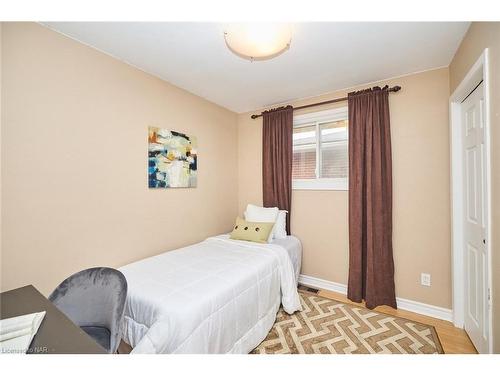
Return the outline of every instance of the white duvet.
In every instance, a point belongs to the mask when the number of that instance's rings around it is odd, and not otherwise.
[[[210,238],[200,243],[139,261],[120,268],[128,281],[128,291],[123,328],[123,339],[133,347],[132,353],[248,353],[264,339],[274,323],[280,302],[289,314],[301,309],[293,266],[287,251],[282,246],[230,240],[227,235]]]

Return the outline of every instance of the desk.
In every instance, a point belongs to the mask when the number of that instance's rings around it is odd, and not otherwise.
[[[29,348],[28,353],[49,354],[105,354],[106,351],[59,310],[32,285],[28,285],[20,288],[1,293],[0,296],[0,319],[4,319],[16,316],[43,311],[47,312]]]

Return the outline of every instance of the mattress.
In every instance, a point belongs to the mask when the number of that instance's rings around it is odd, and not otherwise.
[[[301,309],[296,283],[297,275],[296,271],[299,249],[294,239],[268,244],[259,244],[243,241],[230,240],[227,235],[210,238],[200,243],[139,261],[120,268],[128,283],[128,292],[122,328],[123,339],[133,347],[132,353],[248,353],[264,339],[274,323],[280,303],[289,314]],[[293,264],[290,253],[297,260]]]

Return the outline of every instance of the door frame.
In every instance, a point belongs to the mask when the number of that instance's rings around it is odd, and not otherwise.
[[[480,81],[483,80],[484,116],[485,156],[486,154],[485,173],[486,186],[485,203],[487,212],[486,217],[486,250],[488,263],[487,278],[490,298],[487,302],[488,338],[489,353],[492,353],[493,338],[492,333],[492,300],[491,291],[492,287],[491,238],[491,168],[490,127],[489,62],[489,52],[486,48],[450,97],[450,147],[451,169],[451,229],[452,257],[452,281],[453,321],[454,325],[460,328],[464,328],[465,312],[465,267],[464,230],[463,219],[465,212],[463,200],[464,196],[463,175],[464,162],[462,152],[463,139],[461,130],[462,124],[461,103]]]

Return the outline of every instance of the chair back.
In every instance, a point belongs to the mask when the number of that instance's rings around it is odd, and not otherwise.
[[[81,271],[67,278],[55,289],[49,297],[50,301],[76,324],[80,326],[103,327],[110,331],[110,344],[109,353],[115,353],[121,340],[121,326],[127,293],[127,283],[124,275],[116,269],[104,267],[97,267]]]

